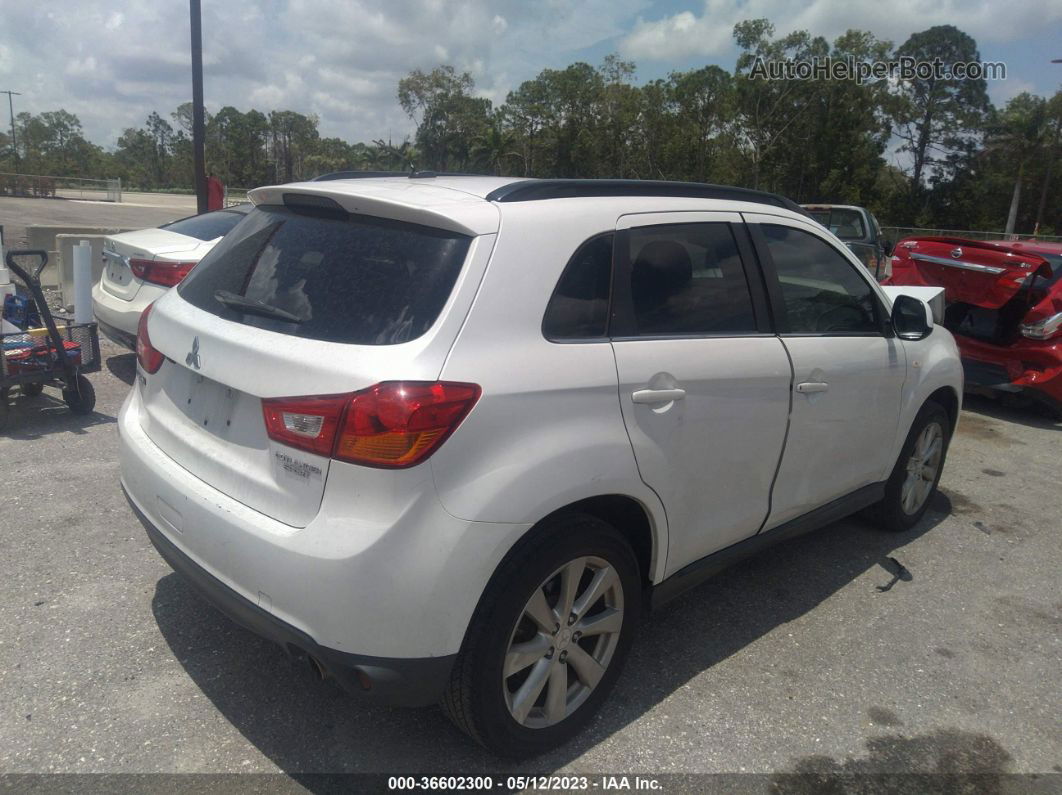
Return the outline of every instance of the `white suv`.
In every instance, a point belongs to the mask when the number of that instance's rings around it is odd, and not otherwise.
[[[365,697],[412,705],[441,701],[456,724],[496,753],[525,756],[557,745],[584,725],[609,694],[644,606],[657,605],[753,551],[870,506],[887,528],[902,530],[920,521],[938,480],[960,407],[962,375],[955,343],[920,299],[885,294],[843,244],[784,198],[741,189],[679,183],[538,180],[418,175],[291,184],[251,191],[255,208],[181,283],[145,312],[138,337],[138,379],[120,415],[122,485],[160,553],[231,617],[310,661],[317,671]]]

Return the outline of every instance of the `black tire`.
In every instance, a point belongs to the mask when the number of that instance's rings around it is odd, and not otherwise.
[[[8,393],[8,389],[0,389],[0,431],[4,430],[7,424],[9,412]]]
[[[867,510],[883,529],[893,532],[902,532],[908,530],[920,521],[932,502],[944,466],[952,432],[952,422],[946,410],[936,402],[928,401],[920,410],[913,423],[891,474],[886,484],[885,495],[882,501]],[[903,502],[904,484],[908,474],[908,463],[911,459],[919,439],[929,426],[934,423],[939,426],[942,436],[942,447],[939,464],[929,492],[917,509],[912,512],[905,510]]]
[[[40,395],[43,390],[43,383],[25,383],[20,386],[20,391],[23,396],[30,397],[35,397]]]
[[[481,598],[456,661],[441,705],[455,725],[493,753],[512,758],[525,758],[537,755],[566,742],[583,728],[607,698],[618,677],[640,616],[642,592],[638,563],[627,541],[610,525],[585,513],[557,516],[516,547],[498,569]],[[585,555],[601,559],[615,570],[622,593],[622,622],[616,643],[600,679],[581,703],[557,723],[533,729],[518,722],[510,710],[504,692],[512,680],[503,678],[503,665],[518,622],[526,620],[524,609],[532,595],[559,569]],[[575,637],[572,642],[596,644],[603,641]],[[569,687],[583,687],[576,672],[574,683],[568,679]]]
[[[74,414],[81,415],[87,415],[93,411],[96,399],[94,389],[91,382],[83,375],[78,374],[75,387],[62,390],[63,399]]]

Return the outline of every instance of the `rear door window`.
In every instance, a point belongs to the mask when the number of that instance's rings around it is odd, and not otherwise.
[[[472,238],[425,226],[365,216],[319,216],[276,206],[259,206],[213,249],[177,288],[181,297],[199,308],[226,319],[280,333],[325,341],[366,345],[398,344],[418,338],[433,325],[449,296],[465,260]]]
[[[756,332],[757,328],[752,299],[744,267],[729,223],[694,223],[631,228],[629,236],[629,253],[631,265],[631,294],[637,335],[642,336],[726,335]]]

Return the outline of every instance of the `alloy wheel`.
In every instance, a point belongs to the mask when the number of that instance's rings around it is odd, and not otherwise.
[[[929,422],[919,436],[906,467],[907,474],[901,489],[901,505],[904,512],[909,515],[914,515],[922,508],[929,496],[936,482],[943,456],[944,436],[943,428],[936,422]]]
[[[577,558],[560,567],[536,588],[527,601],[511,634],[503,665],[502,686],[506,704],[513,718],[526,728],[542,728],[554,725],[568,717],[586,701],[603,676],[617,648],[623,624],[623,587],[617,571],[603,558],[588,556]]]

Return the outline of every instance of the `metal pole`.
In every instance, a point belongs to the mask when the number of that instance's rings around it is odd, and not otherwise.
[[[13,111],[13,104],[12,95],[21,95],[20,93],[7,90],[5,91],[0,91],[0,93],[7,93],[9,100],[9,108],[11,128],[12,151],[14,158],[14,164],[15,174],[18,175],[19,169],[19,158],[17,148],[15,121]]]
[[[190,7],[193,107],[193,148],[194,170],[198,213],[206,213],[208,206],[204,145],[205,131],[205,116],[203,102],[202,43],[201,26],[201,0],[190,0]]]

